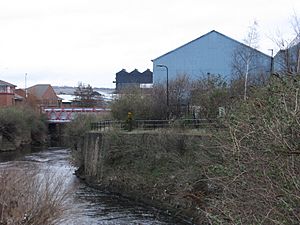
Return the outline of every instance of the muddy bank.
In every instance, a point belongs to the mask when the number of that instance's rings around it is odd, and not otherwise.
[[[111,131],[102,133],[90,133],[86,134],[73,150],[73,154],[76,164],[79,168],[77,173],[89,183],[94,185],[123,195],[148,204],[164,208],[174,215],[185,217],[198,224],[205,224],[205,219],[203,212],[209,199],[213,198],[219,194],[221,190],[219,186],[206,178],[206,171],[215,168],[212,166],[222,162],[221,152],[210,136],[205,134],[181,133],[174,131],[144,131],[128,133]]]

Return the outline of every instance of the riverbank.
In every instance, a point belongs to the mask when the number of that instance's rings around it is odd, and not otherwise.
[[[14,151],[19,150],[28,145],[44,145],[47,140],[47,124],[45,119],[38,113],[27,107],[23,107],[9,107],[0,109],[0,152],[10,151]]]
[[[45,225],[50,224],[55,225],[112,225],[116,224],[171,225],[187,225],[189,224],[178,220],[160,211],[145,204],[141,204],[113,193],[96,189],[91,187],[78,179],[73,175],[74,171],[74,167],[70,164],[70,153],[69,149],[61,148],[49,148],[38,151],[35,149],[28,149],[28,152],[20,151],[20,155],[16,156],[15,152],[0,153],[0,191],[0,196],[3,202],[8,201],[2,212],[0,201],[0,222],[4,223],[8,220],[9,204],[16,206],[16,201],[18,202],[17,207],[11,208],[11,212],[17,213],[14,218],[14,222],[9,222],[6,224],[24,224],[16,221],[17,217],[25,214],[33,216],[38,212],[42,213],[35,219],[42,219],[44,211],[46,213],[52,208],[60,206],[59,199],[64,198],[67,208],[59,210],[60,219],[52,223],[43,221],[34,223]],[[35,180],[32,174],[36,174],[41,179],[36,183],[32,182]],[[46,205],[47,209],[45,211],[43,201],[45,203],[50,200],[52,205]],[[53,210],[50,215],[52,219],[58,216]],[[31,204],[35,202],[38,208],[30,208]],[[35,200],[26,204],[25,198]],[[37,191],[27,191],[36,188],[35,184],[39,187]],[[55,199],[51,199],[51,192],[55,194]],[[8,177],[8,170],[14,172]],[[11,183],[15,184],[13,188],[9,188]],[[25,223],[29,225],[32,220]],[[42,191],[47,188],[46,192]],[[23,181],[25,185],[20,182]],[[59,183],[63,185],[56,185]]]
[[[100,133],[91,132],[85,135],[73,153],[77,166],[79,166],[78,175],[94,186],[127,196],[139,202],[143,202],[166,210],[173,215],[187,218],[197,224],[204,224],[205,220],[204,209],[207,203],[207,199],[217,195],[220,191],[219,187],[205,176],[207,169],[213,169],[213,165],[220,163],[222,159],[221,153],[218,147],[209,134],[196,132],[183,133],[173,130],[160,130],[158,131],[143,131],[131,132],[111,131]]]
[[[180,129],[172,135],[172,131],[162,131],[151,136],[146,133],[138,138],[134,138],[142,135],[133,132],[129,134],[111,134],[105,133],[97,137],[85,139],[83,149],[88,149],[81,157],[83,166],[88,166],[82,170],[84,175],[92,178],[92,180],[108,187],[117,186],[125,193],[133,191],[140,193],[145,197],[168,204],[182,213],[190,213],[196,222],[201,224],[201,218],[206,218],[209,224],[281,224],[285,225],[300,224],[300,181],[300,123],[299,119],[300,107],[299,91],[300,87],[300,76],[296,74],[292,76],[285,74],[275,74],[263,85],[249,88],[247,99],[241,99],[238,95],[229,102],[225,117],[221,120],[226,130],[212,133],[214,138],[207,134],[191,134],[188,130],[184,135]],[[120,111],[122,116],[128,111],[133,112],[136,118],[141,119],[144,115],[140,113],[155,108],[150,104],[141,104],[134,99],[148,99],[143,97],[132,98],[133,95],[128,95],[128,99],[124,98],[123,102],[118,101],[122,107],[116,109],[129,109]],[[223,106],[223,95],[218,87],[211,93],[205,92],[204,101],[198,103],[201,107],[214,102],[214,96],[221,96],[219,104]],[[216,109],[216,105],[210,105],[207,109],[212,112]],[[233,94],[230,90],[226,89],[229,98]],[[75,138],[81,136],[84,132],[80,132]],[[141,111],[141,105],[146,107]],[[217,156],[211,156],[215,151]],[[137,105],[135,109],[131,104]]]

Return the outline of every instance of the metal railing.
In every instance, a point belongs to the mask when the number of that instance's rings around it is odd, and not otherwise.
[[[91,123],[91,129],[94,130],[100,131],[110,128],[115,128],[124,129],[125,127],[125,123],[126,125],[125,121],[119,121],[107,120],[103,120],[105,121],[100,121]]]
[[[165,128],[171,128],[194,129],[218,129],[224,127],[217,119],[181,119],[179,120],[133,120],[131,123],[132,129],[151,130]],[[106,121],[101,121],[92,123],[91,125],[91,129],[95,131],[103,131],[111,128],[124,129],[124,130],[128,129],[129,123],[129,122],[124,121],[104,120]]]

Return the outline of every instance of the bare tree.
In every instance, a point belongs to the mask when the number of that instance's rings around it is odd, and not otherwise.
[[[170,81],[169,87],[170,101],[170,106],[169,111],[171,115],[178,118],[178,117],[182,116],[183,113],[187,111],[189,102],[190,94],[190,83],[188,75],[184,74],[182,75],[178,75],[175,79]]]
[[[254,21],[253,26],[252,24],[249,28],[248,33],[244,40],[245,45],[239,45],[235,50],[233,54],[233,58],[232,65],[234,74],[236,75],[238,79],[244,79],[244,100],[246,100],[247,96],[247,90],[249,75],[249,73],[253,70],[257,68],[257,53],[256,49],[258,48],[259,36],[257,29],[258,25],[256,21]]]
[[[294,58],[295,62],[295,72],[298,73],[300,72],[300,19],[294,11],[294,15],[292,20],[291,23],[295,33],[296,37],[293,41],[294,48],[295,48],[294,52],[295,56]]]
[[[93,88],[89,85],[90,84],[86,85],[81,82],[80,82],[74,93],[78,102],[79,106],[84,107],[94,107],[96,103],[95,98],[94,100],[94,95]]]
[[[275,66],[276,72],[282,73],[286,73],[291,74],[300,72],[300,21],[298,16],[297,16],[295,12],[290,22],[291,26],[294,31],[294,33],[295,37],[292,39],[288,39],[285,37],[283,35],[280,31],[277,31],[276,38],[271,38],[275,44],[276,44],[279,49],[279,50],[274,59],[275,61]]]
[[[299,41],[300,35],[300,19],[296,13],[295,11],[291,21],[292,26],[297,38],[298,38]]]

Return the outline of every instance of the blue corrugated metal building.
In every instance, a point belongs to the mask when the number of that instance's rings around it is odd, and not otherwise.
[[[166,78],[166,66],[168,69],[169,81],[177,77],[175,76],[186,74],[192,79],[197,79],[206,74],[218,74],[223,76],[229,80],[234,73],[233,68],[233,59],[237,50],[242,51],[252,51],[254,56],[251,60],[249,67],[251,72],[249,75],[256,73],[261,73],[270,74],[271,68],[272,58],[265,54],[231,38],[214,30],[188,43],[152,60],[153,64],[153,79],[154,83],[159,82],[165,82]],[[158,67],[158,65],[162,65],[165,67]]]
[[[274,60],[274,68],[275,72],[283,73],[286,72],[293,73],[300,72],[300,35],[298,35],[289,45],[286,49],[282,49],[275,55]]]

